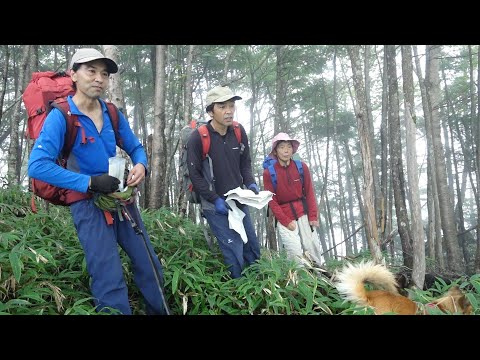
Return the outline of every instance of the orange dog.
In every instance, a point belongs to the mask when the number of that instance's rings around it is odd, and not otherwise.
[[[337,288],[339,292],[345,299],[363,306],[369,306],[373,308],[376,314],[393,313],[405,315],[428,314],[424,306],[429,306],[436,307],[444,312],[463,314],[471,314],[472,308],[470,303],[458,286],[454,286],[442,297],[426,305],[418,304],[398,293],[397,286],[394,276],[385,266],[371,262],[364,262],[357,264],[348,264],[336,275],[337,279]],[[383,290],[366,290],[364,286],[367,282]]]

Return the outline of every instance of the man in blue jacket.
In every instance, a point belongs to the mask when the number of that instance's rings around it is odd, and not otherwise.
[[[73,55],[70,65],[75,94],[67,98],[71,113],[77,115],[87,139],[86,144],[81,144],[82,136],[79,130],[65,169],[55,163],[63,147],[66,129],[66,122],[59,109],[54,109],[48,114],[41,132],[33,147],[29,160],[28,169],[29,176],[85,195],[82,199],[69,204],[70,209],[79,240],[83,248],[88,272],[91,278],[91,290],[97,311],[107,311],[112,308],[125,315],[132,313],[128,298],[127,286],[125,282],[118,246],[119,244],[131,259],[134,275],[134,280],[143,295],[147,314],[168,314],[161,288],[163,281],[163,270],[151,244],[138,210],[134,202],[127,206],[128,211],[143,233],[145,242],[135,232],[130,222],[120,218],[116,212],[112,212],[113,224],[108,224],[103,210],[94,205],[93,193],[109,194],[118,190],[119,180],[109,175],[109,158],[116,156],[116,144],[115,135],[105,102],[100,98],[107,88],[110,74],[118,72],[117,64],[93,48],[82,48]],[[147,168],[147,160],[144,148],[132,131],[127,120],[120,111],[119,116],[119,134],[122,139],[122,147],[129,155],[134,165],[128,174],[127,185],[134,187],[138,185],[144,180]]]
[[[210,149],[208,153],[212,161],[214,180],[208,179],[208,171],[201,171],[206,168],[205,163],[208,159],[202,161],[202,144],[198,130],[193,131],[187,144],[187,157],[189,174],[195,191],[200,195],[203,214],[216,238],[225,262],[229,269],[233,278],[239,278],[245,266],[250,265],[260,258],[260,246],[250,216],[248,206],[238,203],[238,208],[245,213],[243,223],[248,240],[245,244],[240,235],[229,227],[228,216],[229,205],[226,203],[224,194],[231,190],[244,185],[258,195],[259,190],[252,174],[250,152],[247,135],[243,126],[239,124],[241,131],[241,144],[236,138],[232,124],[235,110],[235,101],[242,98],[236,95],[227,87],[218,86],[207,92],[206,105],[206,111],[211,118],[206,126],[210,137]]]

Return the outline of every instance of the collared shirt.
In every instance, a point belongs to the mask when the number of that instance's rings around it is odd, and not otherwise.
[[[78,116],[78,120],[85,131],[87,143],[81,145],[82,129],[78,129],[77,136],[68,160],[68,170],[55,163],[64,145],[66,129],[66,122],[61,112],[54,108],[48,115],[39,136],[32,149],[28,164],[28,175],[33,178],[41,180],[56,186],[85,193],[88,189],[89,177],[108,173],[109,169],[108,158],[116,156],[116,143],[114,130],[105,103],[101,100],[103,115],[103,127],[99,133],[93,121],[87,116],[80,112],[70,96],[67,98],[71,113]],[[143,147],[131,129],[123,114],[119,111],[119,134],[122,139],[124,149],[130,157],[134,165],[141,162],[147,170],[147,158]]]

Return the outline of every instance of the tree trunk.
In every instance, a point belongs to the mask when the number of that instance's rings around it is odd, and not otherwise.
[[[109,85],[108,92],[110,101],[115,104],[128,121],[128,117],[126,108],[126,104],[123,92],[123,87],[121,82],[120,73],[122,72],[118,72],[110,75]],[[120,59],[118,47],[114,45],[103,45],[103,50],[106,57],[110,58],[118,64]],[[132,163],[130,157],[121,149],[117,145],[116,149],[117,155],[122,157],[126,159],[127,163],[127,168],[131,167]]]
[[[431,115],[432,137],[433,146],[435,161],[435,167],[434,172],[437,179],[439,207],[445,246],[447,251],[447,262],[449,270],[453,271],[459,274],[465,273],[465,266],[460,250],[456,233],[453,202],[450,196],[447,181],[447,176],[445,160],[445,155],[441,139],[440,118],[439,110],[441,105],[440,90],[439,62],[441,46],[437,45],[428,45],[426,48],[426,86],[429,109]]]
[[[355,91],[356,95],[357,103],[355,110],[357,120],[357,124],[360,141],[363,165],[364,183],[363,193],[365,208],[364,212],[366,223],[366,231],[369,248],[373,258],[376,263],[381,263],[383,258],[381,253],[376,220],[375,201],[375,196],[373,178],[372,161],[370,147],[368,119],[366,115],[366,100],[364,90],[363,80],[359,50],[359,46],[348,46],[347,49],[351,61]]]
[[[275,111],[274,134],[277,134],[279,132],[284,132],[289,133],[289,126],[284,116],[284,114],[286,103],[287,81],[287,59],[286,59],[288,50],[286,45],[275,45],[276,59],[276,88],[275,107]]]
[[[475,157],[476,175],[477,186],[480,188],[480,90],[480,86],[477,86],[477,97],[479,101],[477,102],[478,106],[476,121],[473,121],[474,125],[474,135],[476,147]],[[477,215],[477,224],[476,233],[477,247],[475,259],[475,273],[480,273],[480,191],[477,191],[475,196]],[[480,64],[480,45],[477,49],[477,64]],[[477,79],[480,79],[480,67],[479,65],[477,75]]]
[[[135,76],[134,80],[135,92],[135,103],[136,115],[135,119],[134,124],[138,124],[138,128],[135,133],[141,141],[144,147],[147,154],[147,158],[150,151],[148,141],[147,139],[148,135],[146,124],[145,113],[142,89],[140,76],[141,70],[139,53],[134,51],[134,56],[133,58],[134,62]],[[139,189],[140,193],[144,195],[140,197],[140,206],[144,208],[148,207],[149,196],[149,192],[150,176],[147,176],[142,184],[140,184]],[[137,128],[135,125],[133,129]]]
[[[164,197],[166,193],[165,181],[167,160],[166,155],[165,122],[165,96],[166,98],[165,69],[167,45],[156,45],[156,59],[155,104],[154,108],[155,110],[154,123],[153,127],[154,129],[152,145],[152,160],[150,168],[151,180],[150,184],[151,188],[149,206],[154,209],[159,209],[164,202]]]
[[[383,62],[384,66],[382,72],[380,59],[378,59],[381,74],[382,74],[382,111],[380,135],[381,139],[381,178],[379,195],[380,197],[380,214],[379,218],[380,224],[380,231],[382,243],[386,242],[386,236],[390,233],[391,217],[389,216],[391,212],[391,204],[388,200],[388,195],[391,182],[390,182],[388,162],[388,155],[389,151],[388,144],[389,135],[388,120],[388,81],[387,72],[385,68],[386,60],[386,55],[384,50]]]
[[[398,85],[395,59],[396,55],[395,45],[385,45],[386,59],[386,63],[389,87],[389,118],[390,140],[390,154],[392,177],[392,184],[394,195],[395,209],[397,226],[401,241],[404,261],[404,265],[409,268],[413,268],[413,264],[412,243],[405,196],[405,181],[403,169],[401,134],[399,112]]]
[[[19,174],[20,166],[19,162],[21,150],[19,147],[19,130],[21,106],[22,101],[18,100],[15,106],[14,113],[10,121],[10,141],[8,151],[8,163],[7,178],[8,186],[19,185],[20,179]],[[27,45],[23,47],[22,57],[19,72],[19,81],[15,93],[15,99],[20,98],[22,92],[25,87],[26,69],[29,60],[31,45]]]
[[[276,86],[275,109],[274,135],[280,132],[288,132],[288,125],[284,115],[284,111],[286,103],[286,74],[286,55],[287,49],[285,45],[275,45],[276,59]],[[270,220],[267,223],[267,238],[272,250],[278,251],[276,237],[276,231],[273,226],[274,222]]]
[[[424,113],[427,148],[427,199],[428,221],[428,234],[427,239],[430,258],[443,270],[445,267],[442,247],[441,224],[439,214],[438,206],[437,185],[433,170],[435,167],[435,161],[433,153],[433,147],[431,127],[431,115],[429,111],[425,83],[422,73],[420,62],[416,46],[413,47],[415,62],[415,69],[418,80],[421,93],[423,114]]]
[[[379,187],[378,170],[376,159],[376,154],[374,130],[374,125],[372,111],[371,99],[370,97],[371,89],[370,82],[371,84],[370,75],[371,70],[370,67],[370,55],[371,51],[369,45],[365,45],[364,67],[365,87],[365,92],[366,108],[367,119],[370,147],[370,154],[372,161],[371,165],[372,169],[373,184],[373,188],[375,199],[375,206],[377,217],[377,227],[380,227],[377,231],[378,232],[381,228],[381,223],[380,219],[382,215],[381,212],[381,200]]]
[[[407,172],[411,205],[410,203],[412,226],[413,267],[412,274],[412,278],[417,288],[423,289],[425,274],[425,246],[423,225],[418,180],[418,167],[416,149],[416,121],[414,97],[414,91],[412,61],[412,50],[410,45],[401,47],[402,53],[402,66],[403,84],[405,113],[406,135]]]
[[[447,138],[447,143],[450,141],[451,154],[454,171],[451,175],[454,177],[455,189],[457,196],[457,200],[455,208],[455,216],[457,224],[459,244],[465,261],[467,272],[468,273],[469,262],[470,257],[467,250],[466,244],[466,240],[469,235],[465,230],[465,222],[463,210],[463,195],[460,184],[458,162],[455,147],[456,141],[454,137],[454,132],[452,126],[452,122],[456,123],[456,128],[460,144],[463,144],[463,139],[458,127],[458,120],[455,113],[454,107],[450,98],[449,89],[446,78],[444,66],[441,66],[442,78],[444,83],[445,97],[447,105],[447,115],[448,131],[446,127],[444,129],[444,134],[450,134],[450,140]],[[468,170],[468,166],[469,160],[461,162],[464,164],[463,175],[465,175]],[[451,198],[455,199],[454,193]],[[465,155],[469,153],[466,151]]]
[[[193,90],[192,75],[192,63],[196,49],[196,45],[190,45],[187,60],[185,72],[184,94],[183,98],[184,108],[184,119],[185,125],[191,121],[192,113],[191,106],[193,101],[192,94]],[[180,214],[186,215],[187,211],[187,200],[186,198],[183,184],[184,180],[183,174],[180,174],[180,168],[178,173],[179,185],[179,194],[177,200],[177,204]],[[180,142],[180,153],[186,144]]]

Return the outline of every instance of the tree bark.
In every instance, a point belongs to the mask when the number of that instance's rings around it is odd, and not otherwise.
[[[20,179],[19,172],[21,164],[19,162],[21,150],[19,147],[19,130],[21,105],[22,101],[18,101],[15,106],[14,112],[10,122],[10,141],[8,151],[8,163],[7,178],[8,186],[19,185]],[[22,56],[19,73],[19,79],[15,94],[15,98],[19,98],[25,87],[26,70],[29,60],[31,45],[27,45],[23,47]]]
[[[412,278],[417,288],[423,289],[425,274],[425,241],[421,209],[418,179],[418,167],[416,149],[416,123],[412,61],[412,50],[410,45],[401,46],[402,56],[402,70],[405,114],[406,136],[407,170],[410,198],[410,210],[412,222],[412,233],[413,263]]]
[[[192,73],[192,63],[195,53],[196,49],[196,45],[190,45],[187,57],[187,62],[185,66],[186,67],[185,71],[184,94],[183,98],[184,108],[184,122],[186,126],[191,120],[192,114],[192,100],[193,102],[192,94],[193,90]],[[187,214],[187,200],[185,194],[183,183],[184,183],[184,176],[180,173],[180,169],[178,169],[179,188],[179,192],[177,200],[177,204],[180,214],[185,215]],[[186,144],[180,142],[180,154]]]
[[[375,201],[375,196],[373,178],[372,161],[370,147],[368,119],[366,115],[366,99],[364,91],[363,79],[359,51],[359,46],[347,46],[348,53],[351,61],[354,85],[357,101],[355,112],[357,120],[357,124],[360,141],[363,165],[364,182],[363,187],[363,193],[365,208],[364,212],[366,223],[366,231],[369,248],[373,258],[376,263],[382,263],[383,257],[381,253],[376,220]]]
[[[473,121],[474,125],[474,135],[476,147],[475,155],[476,177],[477,185],[480,189],[480,90],[480,86],[477,86],[477,97],[479,101],[477,102],[478,106],[476,121]],[[475,272],[480,274],[480,191],[477,191],[475,196],[477,215],[477,225],[476,234],[477,246],[475,260]],[[480,45],[477,49],[477,58],[480,62]],[[480,65],[477,71],[477,79],[480,79]],[[480,64],[478,61],[477,64]]]
[[[133,56],[135,75],[134,81],[135,91],[135,103],[136,115],[134,124],[138,124],[138,128],[135,133],[140,138],[148,157],[151,150],[147,139],[148,135],[143,97],[140,75],[141,71],[139,52],[135,52]],[[144,208],[148,207],[150,183],[150,176],[146,176],[145,181],[138,187],[142,195],[140,198],[140,206]],[[137,129],[136,125],[133,129]]]
[[[166,90],[165,75],[166,77],[165,69],[167,45],[156,45],[156,70],[155,93],[155,101],[154,131],[152,145],[152,160],[150,168],[151,180],[151,188],[149,206],[154,209],[159,209],[164,202],[164,197],[166,193],[165,181],[167,160],[166,155],[165,122],[165,104]]]
[[[398,230],[402,245],[402,249],[404,261],[404,265],[409,268],[413,268],[413,261],[411,233],[406,205],[405,188],[405,181],[403,169],[401,134],[399,112],[398,85],[395,59],[396,55],[395,45],[385,45],[386,57],[386,63],[389,87],[389,114],[390,146],[391,176],[394,196],[396,218]]]
[[[438,45],[427,45],[426,50],[426,70],[427,76],[425,80],[427,93],[428,97],[429,111],[431,115],[432,137],[433,146],[435,161],[435,167],[434,172],[436,177],[438,189],[438,196],[443,235],[447,253],[447,261],[448,269],[459,274],[465,273],[465,265],[460,250],[456,233],[453,202],[450,196],[447,181],[447,176],[445,160],[445,155],[441,139],[440,118],[440,109],[441,103],[440,92],[439,59],[441,55],[441,47]]]
[[[429,111],[425,82],[422,73],[417,47],[413,46],[415,62],[415,69],[418,80],[421,93],[422,102],[422,106],[425,122],[425,128],[427,147],[427,199],[428,221],[428,232],[427,239],[430,258],[435,261],[438,267],[444,270],[445,266],[444,260],[441,231],[441,224],[438,206],[437,185],[433,170],[435,167],[435,159],[433,153],[433,147],[431,127],[431,115]]]

